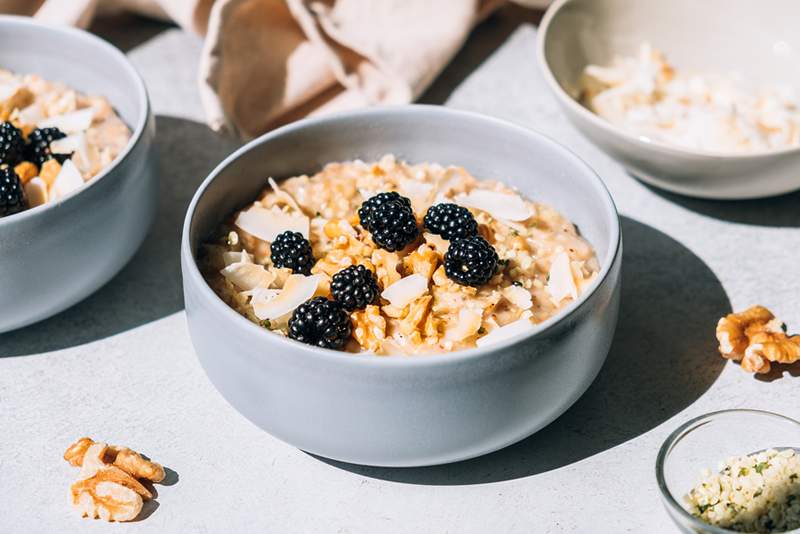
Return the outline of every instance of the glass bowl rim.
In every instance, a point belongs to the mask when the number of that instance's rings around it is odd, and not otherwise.
[[[800,427],[800,422],[787,416],[764,410],[736,408],[738,409],[727,409],[706,413],[693,418],[682,424],[669,434],[661,446],[657,455],[655,467],[657,483],[662,499],[669,508],[702,532],[707,532],[711,534],[742,534],[736,531],[709,524],[692,515],[677,501],[668,488],[664,476],[664,465],[667,456],[672,449],[688,432],[697,428],[703,423],[722,416],[734,414],[760,416],[795,425]],[[796,529],[783,532],[783,534],[799,533],[800,529]]]

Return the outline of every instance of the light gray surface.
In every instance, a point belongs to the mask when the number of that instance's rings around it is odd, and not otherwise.
[[[497,453],[461,464],[427,469],[398,470],[361,468],[324,462],[272,439],[230,408],[205,378],[189,343],[180,295],[178,244],[181,217],[192,192],[212,166],[234,147],[205,130],[193,83],[199,43],[178,31],[166,32],[130,51],[150,87],[157,114],[162,155],[162,207],[154,232],[132,263],[97,295],[41,325],[0,338],[0,361],[0,531],[5,532],[436,532],[471,533],[494,532],[675,532],[658,499],[653,468],[657,449],[668,433],[688,418],[707,411],[733,407],[763,408],[798,418],[797,382],[787,375],[770,383],[752,378],[716,355],[712,328],[721,313],[758,302],[768,306],[799,331],[797,258],[800,247],[799,194],[766,201],[725,204],[686,200],[657,193],[626,176],[619,166],[580,137],[562,116],[535,66],[535,30],[524,26],[454,91],[448,105],[497,115],[547,132],[582,155],[604,177],[622,213],[626,244],[620,324],[609,358],[593,386],[566,414],[532,438]],[[84,434],[138,448],[179,473],[176,485],[158,488],[160,505],[148,518],[129,525],[109,525],[75,518],[65,496],[76,471],[59,458],[67,444]]]
[[[426,104],[365,110],[303,120],[271,132],[232,154],[203,184],[188,209],[181,250],[184,296],[189,329],[200,362],[217,389],[239,412],[269,433],[305,451],[341,461],[378,466],[403,467],[437,465],[480,456],[516,442],[542,428],[566,411],[588,388],[604,363],[618,318],[621,245],[618,216],[610,196],[594,172],[570,152],[541,134],[481,115]],[[319,349],[268,332],[235,313],[210,289],[195,262],[199,250],[227,214],[252,201],[264,187],[264,176],[280,178],[317,171],[328,162],[353,160],[376,161],[389,152],[412,161],[462,165],[479,178],[499,177],[526,195],[556,207],[584,231],[584,236],[594,245],[601,267],[595,283],[579,298],[527,335],[486,347],[428,358],[343,357],[340,352]]]

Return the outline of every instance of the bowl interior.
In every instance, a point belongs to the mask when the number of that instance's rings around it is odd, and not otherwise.
[[[758,84],[783,84],[800,86],[800,33],[796,29],[796,21],[800,19],[800,3],[793,0],[703,0],[564,0],[557,3],[545,36],[544,53],[547,66],[561,87],[572,96],[577,95],[580,76],[587,63],[605,65],[616,55],[635,55],[641,43],[646,41],[665,53],[676,68],[731,75],[756,80]]]
[[[189,241],[193,254],[223,219],[234,210],[251,202],[265,185],[267,177],[284,178],[303,173],[313,173],[329,162],[357,159],[375,160],[388,153],[413,163],[425,162],[462,166],[479,179],[495,178],[516,187],[530,198],[550,204],[578,225],[581,232],[594,246],[605,272],[615,253],[619,234],[616,211],[605,187],[592,170],[570,152],[540,134],[483,116],[430,106],[403,106],[376,109],[306,120],[284,127],[251,142],[222,163],[204,184],[190,217]]]
[[[123,120],[135,131],[144,118],[146,111],[146,100],[141,81],[122,53],[104,41],[85,32],[68,28],[51,27],[20,17],[0,16],[0,68],[20,74],[37,74],[50,81],[59,81],[85,94],[106,96]]]

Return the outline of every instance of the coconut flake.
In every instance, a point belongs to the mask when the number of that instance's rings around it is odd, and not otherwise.
[[[94,108],[90,107],[46,118],[39,121],[36,124],[38,128],[52,127],[56,127],[63,132],[70,133],[82,132],[86,130],[91,126],[95,113]]]
[[[271,176],[268,179],[269,186],[270,185],[277,197],[283,200],[291,207],[299,213],[304,213],[296,201],[291,195],[280,188],[275,180]]]
[[[520,309],[526,310],[532,308],[532,300],[531,293],[523,287],[513,285],[507,287],[502,291],[504,298]]]
[[[530,332],[534,329],[534,325],[530,322],[531,312],[525,311],[519,319],[502,327],[493,330],[486,335],[477,339],[476,344],[479,348],[489,345],[498,343],[514,337],[520,336]]]
[[[267,287],[274,281],[276,277],[275,273],[268,271],[262,266],[254,263],[237,262],[226,266],[220,272],[224,277],[238,287],[244,290],[250,290],[256,287]]]
[[[91,169],[91,159],[89,153],[89,149],[86,137],[83,133],[77,133],[51,142],[50,148],[53,153],[64,154],[69,154],[74,153],[78,156],[76,164],[82,172],[89,172]]]
[[[519,195],[503,193],[481,189],[475,189],[465,195],[460,195],[456,197],[456,202],[460,205],[477,209],[487,212],[493,217],[497,219],[504,219],[510,221],[525,221],[533,215],[533,210]]]
[[[265,308],[268,309],[269,303],[280,295],[281,291],[277,289],[270,289],[262,287],[257,287],[249,291],[243,293],[250,297],[250,303],[256,316],[263,321],[262,316],[265,315]]]
[[[67,159],[63,163],[59,172],[54,181],[50,191],[51,197],[55,200],[61,199],[81,187],[84,183],[81,173],[71,160]]]
[[[44,119],[44,116],[40,104],[34,103],[18,111],[17,117],[22,124],[35,124]],[[3,100],[1,96],[0,100]]]
[[[436,234],[425,232],[423,236],[426,243],[434,247],[434,248],[439,255],[444,256],[449,247],[449,242],[440,236]]]
[[[482,321],[482,316],[481,312],[468,308],[462,308],[459,312],[457,322],[448,325],[445,334],[445,338],[452,341],[461,341],[475,334],[480,328]]]
[[[570,297],[577,300],[578,294],[577,287],[574,280],[569,257],[566,252],[563,251],[556,254],[553,259],[551,265],[546,289],[550,296],[554,304],[559,305],[565,298]]]
[[[48,187],[46,181],[37,176],[28,181],[25,185],[24,188],[28,203],[30,208],[47,203],[48,199]]]
[[[258,308],[254,307],[254,313],[261,320],[274,320],[291,312],[303,303],[307,301],[313,296],[317,289],[321,276],[319,275],[305,276],[298,274],[292,274],[287,279],[283,288],[277,296],[267,299],[259,304]]]
[[[402,309],[406,305],[426,292],[428,287],[428,281],[426,277],[420,274],[415,273],[399,280],[388,286],[380,295],[390,302],[392,306]]]
[[[250,254],[243,250],[241,252],[229,251],[224,252],[222,256],[225,266],[228,266],[235,263],[253,263],[254,257]]]
[[[248,209],[239,213],[235,222],[236,226],[259,239],[270,242],[274,241],[277,235],[285,231],[299,232],[307,239],[309,235],[309,219],[303,215],[294,215],[275,209],[267,209],[259,205],[253,205]]]
[[[411,198],[416,198],[422,200],[426,200],[433,189],[433,184],[409,179],[401,179],[398,184],[401,191]]]

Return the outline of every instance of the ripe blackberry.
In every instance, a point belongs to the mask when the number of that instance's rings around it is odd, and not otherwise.
[[[25,150],[25,143],[21,131],[10,122],[4,122],[0,124],[0,164],[6,164],[13,167],[21,161]]]
[[[289,337],[298,341],[323,348],[338,349],[342,348],[350,336],[352,327],[349,315],[338,303],[323,297],[315,297],[297,307],[288,323],[288,333]]]
[[[315,262],[311,246],[308,240],[304,238],[300,232],[284,231],[276,237],[270,246],[272,263],[277,267],[291,269],[293,273],[306,275],[310,275],[310,271]]]
[[[467,238],[459,239],[452,241],[444,257],[444,265],[447,276],[459,284],[476,287],[486,283],[494,274],[498,260],[498,255],[492,246],[482,237],[477,235]]]
[[[358,212],[361,225],[371,233],[373,241],[380,247],[391,252],[400,250],[417,238],[419,232],[409,199],[401,196],[396,192],[385,192],[374,196],[368,199],[363,203]]]
[[[27,207],[24,191],[21,181],[15,171],[11,167],[0,168],[0,217],[2,217],[22,211]]]
[[[333,275],[330,287],[333,298],[347,311],[352,311],[358,309],[363,309],[368,305],[373,303],[379,293],[378,283],[373,273],[361,264],[345,268]]]
[[[70,158],[72,154],[54,154],[51,152],[50,145],[53,141],[67,137],[62,131],[55,127],[39,128],[32,131],[28,137],[28,143],[26,147],[24,158],[40,167],[49,159],[55,159],[62,165],[65,160]]]
[[[426,229],[432,233],[440,235],[443,239],[450,240],[469,237],[477,234],[478,226],[476,221],[468,209],[452,203],[443,203],[431,206],[428,210],[424,218],[424,224]]]

